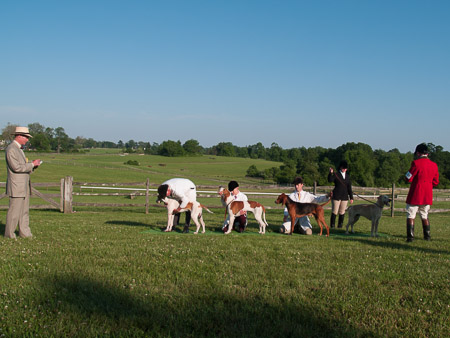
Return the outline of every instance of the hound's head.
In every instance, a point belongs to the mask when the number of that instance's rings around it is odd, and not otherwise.
[[[231,195],[230,191],[222,186],[219,186],[218,193],[221,198],[221,201],[224,206],[226,206],[227,203],[226,202],[227,200]]]
[[[286,195],[283,193],[279,195],[275,202],[277,204],[286,204],[287,200],[287,195]]]
[[[168,201],[167,197],[163,197],[159,196],[158,197],[156,201],[156,203],[162,203],[167,204],[168,202]]]
[[[390,202],[393,201],[386,195],[380,195],[378,198],[378,204],[383,207],[384,206],[390,206]]]

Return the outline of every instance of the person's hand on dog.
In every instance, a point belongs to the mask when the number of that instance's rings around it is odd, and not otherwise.
[[[180,212],[181,208],[179,206],[178,208],[173,210],[173,214],[181,213]]]

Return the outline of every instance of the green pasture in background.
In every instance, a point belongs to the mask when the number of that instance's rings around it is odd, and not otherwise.
[[[214,185],[234,179],[239,180],[245,183],[260,184],[258,180],[245,177],[246,171],[250,165],[255,164],[261,170],[280,165],[280,163],[263,160],[212,156],[184,157],[167,157],[152,155],[145,155],[133,154],[125,155],[119,152],[113,153],[109,150],[93,150],[85,154],[61,154],[25,152],[30,160],[39,158],[45,162],[32,174],[32,182],[59,182],[64,176],[73,176],[75,182],[98,182],[107,183],[130,182],[145,182],[148,177],[151,183],[161,183],[169,178],[178,177],[185,177],[189,178],[199,185]],[[0,155],[0,181],[5,182],[6,178],[4,151]],[[123,164],[129,161],[137,161],[139,166]]]
[[[197,337],[445,337],[450,331],[450,227],[448,213],[430,214],[432,242],[424,241],[420,221],[416,222],[416,241],[406,244],[405,213],[396,213],[393,219],[386,208],[379,226],[380,238],[370,238],[370,222],[362,218],[355,226],[355,234],[345,235],[345,229],[332,229],[330,237],[319,236],[316,221],[312,220],[314,236],[284,235],[277,233],[282,217],[282,209],[267,210],[268,234],[259,236],[256,220],[250,215],[247,233],[224,235],[220,230],[224,215],[224,209],[213,209],[214,214],[204,213],[208,233],[193,235],[193,224],[189,234],[181,234],[182,224],[172,233],[162,233],[168,219],[164,208],[151,207],[147,216],[142,208],[105,208],[79,207],[74,214],[65,214],[52,210],[32,210],[30,215],[33,238],[13,240],[0,237],[0,336],[72,336],[89,337],[108,336]],[[233,178],[250,185],[258,182],[244,178],[246,169],[255,162],[261,168],[274,166],[273,162],[245,159],[200,157],[175,159],[152,156],[107,154],[93,152],[82,155],[39,154],[45,164],[32,175],[35,182],[58,182],[64,176],[73,176],[75,181],[107,183],[145,181],[148,177],[155,183],[174,176],[190,177],[198,184],[220,185]],[[0,232],[4,233],[6,210],[0,210]],[[4,160],[3,156],[0,162],[0,181],[5,181]],[[138,160],[142,165],[134,167],[122,164],[130,159]],[[262,204],[276,206],[271,198],[265,198]],[[126,197],[109,197],[125,204]],[[218,203],[218,199],[205,199],[210,204]],[[326,209],[326,221],[331,216]]]

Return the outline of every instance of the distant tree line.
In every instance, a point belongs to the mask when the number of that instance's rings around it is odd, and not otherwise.
[[[129,153],[140,153],[173,157],[211,155],[260,159],[279,162],[283,164],[264,170],[259,170],[256,165],[251,165],[246,172],[247,176],[259,178],[281,184],[291,183],[295,176],[300,175],[304,178],[305,184],[312,185],[315,181],[320,185],[328,185],[327,176],[330,167],[337,168],[341,160],[346,160],[349,165],[349,171],[354,185],[365,187],[368,186],[389,187],[394,183],[398,186],[405,186],[404,175],[409,168],[413,157],[412,152],[402,153],[396,148],[388,151],[380,150],[373,150],[369,145],[362,143],[346,143],[334,149],[319,147],[307,148],[303,147],[284,149],[274,142],[269,148],[264,147],[262,143],[243,147],[236,146],[229,142],[221,142],[209,148],[202,147],[197,140],[192,139],[182,143],[178,141],[168,140],[161,143],[140,142],[132,140],[124,143],[121,139],[116,143],[109,141],[97,141],[91,138],[87,139],[79,136],[73,139],[68,136],[62,127],[53,128],[45,127],[38,123],[33,123],[28,125],[30,132],[33,136],[30,140],[29,148],[39,151],[70,152],[84,152],[91,148],[117,148]],[[450,188],[450,152],[444,151],[443,147],[428,143],[430,158],[439,165],[440,183],[438,188]],[[12,134],[17,125],[8,124],[2,131],[1,139],[5,145],[13,139]]]

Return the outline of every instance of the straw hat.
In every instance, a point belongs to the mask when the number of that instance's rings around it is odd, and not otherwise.
[[[30,133],[29,132],[29,128],[27,127],[16,127],[15,132],[14,131],[13,135],[22,135],[26,136],[30,138],[32,137]]]

